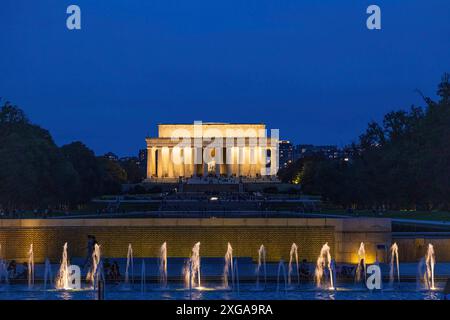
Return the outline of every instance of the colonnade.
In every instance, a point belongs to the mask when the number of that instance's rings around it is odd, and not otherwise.
[[[164,146],[148,146],[147,151],[147,178],[169,178],[205,176],[211,175],[216,176],[226,176],[228,177],[237,176],[257,177],[261,175],[276,175],[278,168],[278,151],[276,147],[262,147],[258,146],[254,147],[247,146],[241,147],[234,147],[218,148],[210,147],[206,148],[192,147]]]

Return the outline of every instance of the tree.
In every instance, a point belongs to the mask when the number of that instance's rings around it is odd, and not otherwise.
[[[103,194],[119,194],[121,191],[121,185],[127,181],[127,176],[125,170],[116,162],[104,157],[98,157],[97,160],[100,166],[101,170],[101,179],[102,187],[101,189]]]
[[[53,141],[49,132],[35,125],[29,123],[22,110],[6,102],[0,111],[0,204],[8,208],[17,208],[34,206],[71,204],[73,200],[72,196],[79,186],[78,176],[72,165],[65,158]]]
[[[140,183],[145,177],[145,172],[137,163],[137,158],[128,158],[128,159],[120,161],[120,165],[125,172],[126,172],[127,180],[128,183]]]
[[[381,124],[374,122],[369,123],[366,131],[360,137],[358,142],[349,147],[353,156],[352,161],[347,163],[334,159],[311,159],[279,171],[283,181],[291,181],[294,177],[299,176],[304,192],[320,195],[336,204],[366,208],[383,206],[394,209],[450,209],[450,137],[450,91],[449,74],[444,74],[437,90],[439,99],[435,101],[422,95],[427,108],[413,106],[408,110],[393,111],[386,114]]]
[[[29,122],[25,114],[21,109],[16,106],[11,105],[9,101],[6,101],[1,109],[0,114],[0,123],[3,124],[28,124]]]
[[[61,147],[61,150],[64,155],[76,170],[80,178],[81,187],[77,195],[78,202],[84,202],[88,201],[93,197],[101,194],[103,185],[102,181],[103,173],[100,164],[93,151],[88,148],[81,142],[77,141]]]

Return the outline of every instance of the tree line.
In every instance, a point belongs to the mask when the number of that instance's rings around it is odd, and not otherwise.
[[[60,147],[56,145],[48,131],[30,122],[23,111],[18,107],[6,101],[0,109],[0,209],[9,210],[19,209],[71,207],[88,202],[93,197],[104,194],[116,194],[121,192],[121,184],[127,182],[139,182],[143,177],[143,171],[132,161],[120,162],[112,161],[106,157],[98,156],[84,144],[78,141]]]
[[[286,182],[300,183],[305,194],[321,195],[323,199],[339,206],[368,209],[383,208],[396,210],[407,209],[440,210],[450,210],[450,91],[449,74],[444,74],[438,86],[436,101],[422,94],[425,105],[424,107],[413,106],[408,110],[393,111],[386,114],[381,123],[370,122],[366,130],[357,141],[345,148],[351,155],[350,159],[326,159],[319,155],[301,159],[285,169],[280,170],[279,177]]]

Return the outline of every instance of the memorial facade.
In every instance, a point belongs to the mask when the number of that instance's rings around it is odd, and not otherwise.
[[[264,124],[239,124],[194,122],[193,124],[158,124],[158,137],[154,138],[150,137],[146,138],[147,150],[147,180],[155,179],[159,180],[210,176],[259,178],[266,176],[275,176],[278,170],[278,130],[272,130],[269,138]]]

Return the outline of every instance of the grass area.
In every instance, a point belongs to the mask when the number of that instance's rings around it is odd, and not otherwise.
[[[416,220],[439,221],[450,221],[450,212],[436,211],[388,211],[380,213],[375,213],[369,210],[356,210],[352,213],[349,213],[344,210],[332,209],[322,210],[322,214],[335,214],[351,216],[370,217],[381,217],[390,218],[409,219]]]
[[[119,208],[111,211],[103,210],[107,208],[107,203],[97,203],[91,202],[77,209],[72,209],[68,212],[60,210],[53,210],[45,216],[43,211],[41,209],[36,216],[31,210],[22,211],[18,211],[15,215],[10,214],[9,216],[0,216],[0,218],[21,218],[25,219],[36,218],[46,218],[59,217],[79,215],[81,216],[86,215],[98,215],[99,218],[111,214],[123,213],[136,212],[141,212],[156,211],[160,205],[157,203],[122,203]]]

